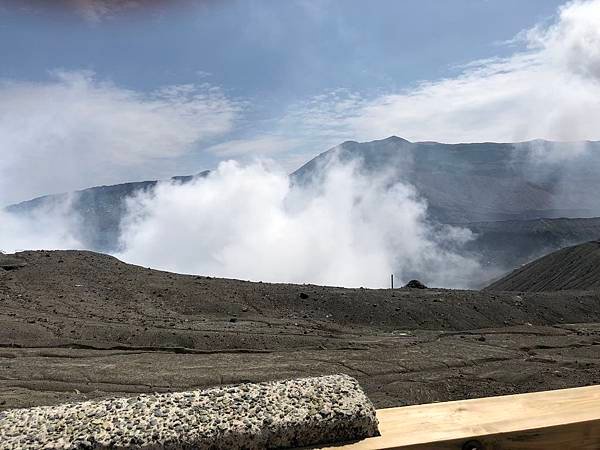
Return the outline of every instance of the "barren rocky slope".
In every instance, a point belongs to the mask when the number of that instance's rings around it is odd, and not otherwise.
[[[514,271],[505,277],[493,283],[485,289],[499,291],[526,291],[531,292],[573,290],[600,290],[600,241],[592,241],[587,243],[565,248],[538,259]]]
[[[600,216],[596,193],[600,185],[597,175],[600,165],[600,142],[571,143],[538,140],[518,143],[479,143],[447,144],[436,142],[413,142],[394,136],[385,139],[366,142],[347,141],[315,157],[292,174],[292,179],[299,183],[307,183],[321,176],[322,168],[332,161],[360,161],[362,172],[374,177],[390,176],[395,180],[410,183],[427,202],[429,214],[434,220],[444,223],[465,223],[487,221],[531,220],[541,218],[580,217]],[[553,163],[550,155],[572,154],[575,146],[586,149],[576,157],[560,159],[560,163]]]
[[[374,403],[379,407],[593,384],[600,382],[600,295],[599,291],[520,294],[432,289],[371,290],[301,285],[256,283],[167,273],[129,265],[99,253],[70,251],[38,252],[2,257],[0,273],[0,409],[130,393],[180,390],[229,383],[344,372],[357,377]]]

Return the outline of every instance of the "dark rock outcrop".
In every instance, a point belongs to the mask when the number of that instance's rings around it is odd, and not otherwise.
[[[0,253],[0,269],[5,270],[15,270],[26,266],[28,264],[25,260],[14,255],[8,255]]]
[[[416,289],[427,289],[427,286],[420,282],[419,280],[413,279],[414,280],[410,280],[405,286],[405,288]]]

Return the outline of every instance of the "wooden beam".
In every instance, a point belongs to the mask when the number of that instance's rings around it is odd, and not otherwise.
[[[578,388],[450,402],[377,410],[381,436],[346,445],[338,446],[330,449],[359,450],[390,449],[407,450],[600,450],[600,386]]]

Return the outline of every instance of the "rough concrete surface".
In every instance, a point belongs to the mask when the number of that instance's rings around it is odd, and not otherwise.
[[[335,375],[255,384],[245,384],[195,391],[160,394],[142,394],[135,397],[109,399],[5,411],[0,413],[0,448],[10,450],[58,449],[62,450],[83,449],[135,448],[144,449],[234,449],[257,450],[268,448],[286,448],[356,440],[378,435],[375,409],[354,379],[345,375]]]

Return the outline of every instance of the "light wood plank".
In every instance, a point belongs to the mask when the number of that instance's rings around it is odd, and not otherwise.
[[[600,386],[578,388],[441,403],[377,410],[381,436],[352,444],[331,448],[351,450],[393,449],[412,450],[433,450],[462,449],[463,444],[471,439],[477,439],[483,444],[485,450],[600,450]]]

